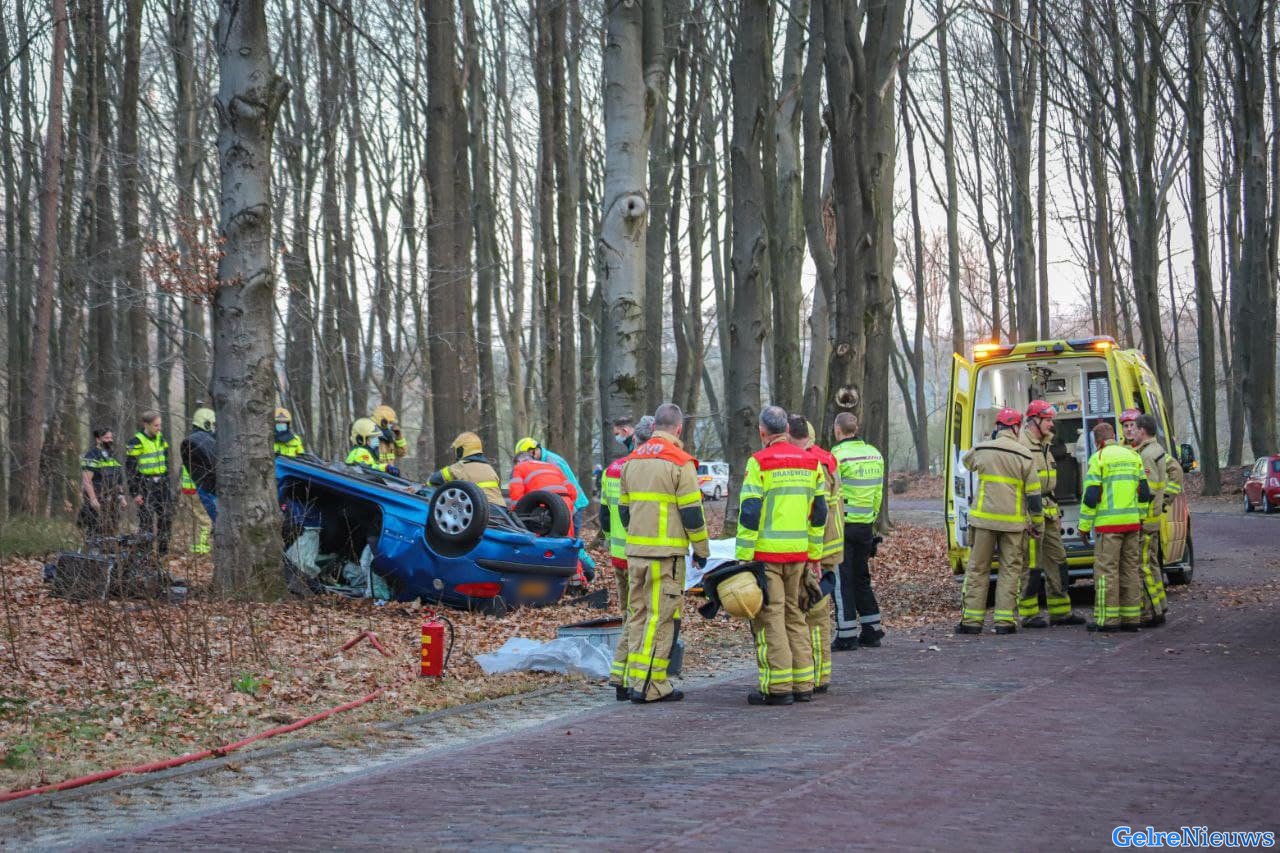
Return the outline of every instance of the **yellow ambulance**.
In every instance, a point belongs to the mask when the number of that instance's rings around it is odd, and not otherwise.
[[[972,361],[955,355],[952,368],[944,453],[945,513],[951,569],[962,575],[968,560],[969,501],[974,493],[975,476],[958,461],[964,452],[993,433],[997,413],[1006,406],[1024,411],[1032,399],[1044,399],[1056,408],[1055,437],[1051,449],[1057,465],[1057,485],[1054,498],[1060,507],[1068,575],[1073,580],[1093,577],[1093,547],[1081,541],[1077,528],[1087,460],[1093,451],[1091,429],[1100,420],[1112,422],[1118,436],[1124,435],[1118,417],[1124,409],[1135,408],[1156,418],[1158,442],[1188,470],[1195,460],[1190,445],[1174,446],[1170,429],[1171,421],[1154,374],[1138,350],[1121,350],[1112,337],[1092,337],[1083,339],[1038,341],[1013,344],[979,343],[974,348]],[[1195,567],[1188,503],[1185,495],[1178,495],[1165,515],[1161,532],[1161,558],[1166,576],[1172,584],[1190,583]]]

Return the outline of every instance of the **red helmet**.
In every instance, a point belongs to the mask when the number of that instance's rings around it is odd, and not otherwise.
[[[1043,400],[1034,400],[1029,405],[1025,414],[1025,418],[1052,418],[1056,417],[1056,409],[1050,404]]]
[[[1021,412],[1013,408],[1007,407],[1000,410],[996,417],[996,423],[1005,426],[1019,426],[1022,424],[1023,416]]]
[[[1120,419],[1121,423],[1133,422],[1137,420],[1141,413],[1137,408],[1128,408],[1122,412]]]

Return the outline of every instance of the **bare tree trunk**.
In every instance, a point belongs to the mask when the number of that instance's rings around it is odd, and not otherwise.
[[[801,276],[805,254],[805,235],[802,211],[801,133],[802,115],[801,75],[804,64],[804,32],[809,0],[793,0],[786,13],[786,26],[779,96],[774,116],[774,137],[777,151],[776,190],[773,200],[773,233],[772,320],[771,339],[773,343],[772,401],[790,411],[799,411],[804,396],[799,307],[802,301]]]
[[[1213,285],[1210,265],[1208,204],[1205,174],[1204,74],[1207,4],[1203,2],[1190,2],[1185,7],[1188,32],[1188,68],[1186,86],[1186,105],[1190,194],[1190,215],[1197,316],[1197,337],[1199,361],[1200,433],[1200,461],[1204,479],[1202,493],[1207,496],[1220,494],[1221,484],[1217,430],[1217,369],[1215,345]]]
[[[960,290],[960,248],[958,218],[959,214],[959,198],[956,170],[955,134],[953,120],[948,41],[949,24],[943,0],[936,0],[935,15],[937,26],[937,43],[943,130],[943,152],[946,189],[946,220],[948,255],[948,275],[953,353],[963,354],[965,350],[964,318]]]
[[[809,45],[801,80],[803,153],[804,161],[802,190],[803,216],[807,245],[817,273],[810,323],[812,344],[805,382],[804,411],[817,426],[820,435],[830,438],[830,425],[823,416],[826,403],[831,342],[833,334],[829,307],[833,299],[836,286],[836,272],[828,216],[827,183],[824,177],[824,144],[822,136],[822,86],[825,45],[824,2],[813,0],[809,5]],[[826,171],[828,179],[831,171],[829,167]]]
[[[39,254],[37,295],[33,341],[32,398],[22,429],[26,452],[21,456],[17,489],[22,512],[35,515],[40,505],[40,466],[44,437],[43,425],[48,397],[50,340],[57,269],[57,230],[62,161],[62,119],[64,66],[67,41],[67,16],[64,0],[53,0],[54,31],[49,83],[49,104],[40,196]]]
[[[910,91],[909,54],[905,50],[899,64],[900,84],[902,88],[902,106],[903,143],[907,154],[909,203],[912,228],[912,275],[914,287],[914,325],[913,340],[909,343],[903,316],[903,302],[890,275],[890,282],[894,292],[895,311],[903,356],[909,368],[914,394],[908,394],[905,376],[898,381],[902,388],[916,455],[917,472],[927,473],[929,466],[929,451],[927,410],[924,391],[924,329],[926,308],[925,283],[924,236],[919,203],[919,180],[914,146],[915,131],[911,118],[909,100]],[[893,368],[896,376],[901,369],[895,362]]]
[[[225,239],[218,272],[219,284],[215,298],[214,403],[219,414],[218,445],[219,522],[215,527],[215,582],[225,594],[256,599],[274,599],[283,593],[279,513],[270,434],[262,425],[269,422],[275,399],[275,352],[273,332],[274,273],[271,246],[271,148],[273,125],[288,87],[270,62],[264,0],[222,0],[215,36],[220,67],[220,86],[214,101],[219,121],[218,147],[221,177],[220,232]]]
[[[645,252],[648,210],[646,174],[649,135],[655,104],[666,93],[651,90],[648,83],[662,80],[646,78],[645,72],[653,58],[649,53],[654,39],[646,30],[662,24],[661,3],[654,0],[612,4],[607,7],[603,70],[603,99],[606,155],[601,229],[598,250],[598,267],[603,299],[600,344],[600,401],[605,433],[613,418],[640,413],[649,380],[642,362],[645,333]],[[606,443],[608,458],[615,458],[619,451]]]
[[[770,104],[769,70],[773,5],[769,0],[742,0],[737,24],[736,41],[730,71],[733,102],[733,130],[731,154],[732,182],[733,254],[732,258],[733,304],[729,333],[729,380],[725,390],[729,439],[726,455],[731,474],[725,524],[726,535],[736,529],[740,475],[757,442],[757,418],[760,410],[761,352],[766,330],[762,306],[763,291],[770,280],[769,238],[766,227],[766,207],[772,201],[766,194],[762,156],[765,134],[773,131],[765,120]]]
[[[470,215],[467,151],[457,144],[458,123],[464,120],[460,106],[460,80],[457,62],[455,14],[452,1],[426,3],[428,96],[427,177],[430,202],[428,213],[428,253],[430,261],[428,311],[430,343],[431,380],[434,408],[434,458],[448,459],[450,444],[458,433],[473,428],[479,419],[478,360],[472,314],[469,245]]]
[[[644,410],[653,411],[664,399],[662,370],[663,356],[663,320],[665,300],[665,232],[663,226],[671,204],[670,187],[672,157],[669,133],[669,112],[667,104],[672,51],[667,48],[665,29],[673,16],[675,0],[645,0],[645,63],[644,70],[646,87],[658,96],[652,102],[650,141],[648,148],[648,202],[650,219],[657,226],[646,232],[644,305],[645,329],[640,356],[645,378],[643,404]]]
[[[1098,333],[1118,338],[1119,332],[1116,310],[1116,289],[1111,265],[1112,245],[1109,183],[1102,134],[1105,108],[1100,84],[1090,81],[1087,125],[1089,162],[1093,195],[1093,238],[1097,260],[1099,313]],[[1082,32],[1087,60],[1092,67],[1099,67],[1102,62],[1093,28],[1094,8],[1092,3],[1084,3],[1082,15]]]
[[[142,277],[142,249],[139,221],[138,108],[143,1],[139,0],[125,0],[124,41],[124,71],[121,81],[121,102],[119,120],[119,180],[120,184],[122,285],[127,299],[127,320],[130,362],[128,368],[130,398],[136,406],[151,406],[153,398],[150,377],[152,366],[149,352],[147,294]]]
[[[495,27],[497,35],[495,95],[502,112],[503,145],[508,163],[507,206],[511,224],[511,247],[509,293],[511,302],[511,310],[505,310],[500,301],[500,294],[495,290],[496,310],[507,359],[507,386],[512,409],[513,434],[524,435],[529,431],[529,413],[526,403],[527,386],[520,337],[524,314],[524,245],[523,212],[519,196],[521,161],[515,145],[511,104],[507,83],[507,66],[506,25],[503,3],[495,4]]]

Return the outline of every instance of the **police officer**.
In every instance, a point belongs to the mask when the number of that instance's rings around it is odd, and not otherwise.
[[[812,424],[799,415],[792,415],[789,421],[789,442],[817,457],[823,477],[823,494],[827,504],[827,514],[820,560],[820,577],[806,582],[811,588],[816,587],[806,615],[814,662],[815,694],[828,692],[832,671],[830,649],[832,642],[831,592],[835,589],[837,572],[844,557],[844,525],[838,462],[832,454],[816,444],[816,434]]]
[[[963,610],[961,623],[956,628],[957,634],[980,634],[985,620],[990,564],[997,548],[1000,554],[994,613],[995,634],[1012,634],[1016,632],[1016,608],[1022,574],[1022,562],[1025,536],[1041,537],[1043,529],[1043,511],[1038,470],[1032,454],[1018,439],[1023,414],[1016,409],[1004,408],[996,416],[996,437],[976,445],[962,456],[963,466],[979,476],[969,513],[970,557],[963,583]]]
[[[805,572],[817,570],[822,551],[827,512],[823,477],[817,457],[787,442],[788,414],[779,406],[767,406],[759,416],[759,433],[763,448],[749,458],[741,488],[735,556],[739,560],[765,563],[767,602],[751,623],[756,642],[760,689],[747,696],[751,705],[785,705],[812,700],[814,687],[814,663],[810,636],[801,600]]]
[[[1033,455],[1038,472],[1044,519],[1044,531],[1040,538],[1026,537],[1026,551],[1024,555],[1023,581],[1020,585],[1019,615],[1024,619],[1022,626],[1028,628],[1084,624],[1085,620],[1072,612],[1069,594],[1063,581],[1066,554],[1062,539],[1058,507],[1054,499],[1057,479],[1056,463],[1051,450],[1056,412],[1053,406],[1043,400],[1033,400],[1026,410],[1020,441]],[[1048,621],[1040,614],[1039,598],[1041,590],[1045,590]]]
[[[1094,621],[1087,627],[1091,631],[1139,631],[1140,616],[1141,552],[1142,521],[1152,496],[1143,469],[1142,458],[1131,448],[1115,441],[1115,430],[1109,422],[1098,422],[1092,430],[1096,450],[1089,460],[1078,530],[1087,543],[1091,534],[1097,535],[1094,551],[1095,606]]]
[[[603,473],[601,480],[601,501],[599,517],[600,529],[608,544],[611,566],[613,570],[619,605],[625,616],[625,621],[630,621],[633,605],[629,598],[628,565],[626,553],[626,529],[619,516],[620,479],[623,466],[631,458],[629,454],[613,461]],[[623,701],[630,697],[627,675],[628,643],[625,629],[615,649],[609,681],[615,688],[616,700]],[[653,436],[654,418],[647,414],[634,426],[632,447],[646,443]]]
[[[432,473],[428,479],[428,485],[438,488],[448,482],[461,480],[471,482],[481,489],[490,503],[506,507],[506,501],[502,491],[498,473],[484,454],[482,440],[475,432],[462,432],[456,437],[451,446],[455,453],[456,461],[452,464]]]
[[[1160,530],[1162,518],[1173,498],[1182,492],[1183,471],[1180,464],[1156,441],[1157,421],[1151,414],[1142,414],[1135,420],[1135,433],[1138,443],[1136,448],[1142,460],[1152,499],[1143,521],[1140,559],[1143,588],[1141,599],[1142,627],[1156,627],[1166,622],[1167,598],[1163,580],[1160,546]]]
[[[859,420],[851,412],[842,412],[835,417],[834,426],[836,441],[831,450],[838,463],[844,516],[843,558],[836,579],[836,639],[832,646],[832,651],[851,650],[860,647],[879,647],[882,636],[880,609],[872,587],[868,562],[875,546],[874,528],[883,504],[884,459],[876,448],[857,437]]]
[[[678,637],[687,557],[691,545],[695,563],[703,567],[710,552],[694,458],[685,451],[679,437],[684,415],[676,404],[666,403],[656,409],[654,435],[624,464],[619,481],[619,520],[625,525],[631,610],[627,625],[629,695],[632,702],[680,701],[684,694],[671,686],[667,673],[671,652]]]
[[[292,416],[288,409],[281,407],[277,407],[274,412],[273,449],[275,456],[296,457],[305,452],[302,440],[292,429]]]
[[[160,556],[168,553],[171,530],[174,499],[169,476],[168,455],[170,446],[162,433],[162,418],[155,410],[146,410],[139,417],[140,429],[131,440],[126,452],[126,468],[130,492],[138,509],[140,531],[145,534],[154,534],[155,549]]]
[[[384,404],[376,407],[371,414],[370,419],[378,428],[377,456],[382,470],[399,475],[398,460],[407,455],[407,441],[404,437],[398,419],[396,411],[390,406]]]
[[[126,504],[123,469],[113,454],[114,436],[111,428],[99,427],[92,431],[94,444],[86,450],[81,458],[82,484],[82,502],[76,522],[86,536],[101,536],[114,534],[118,523],[119,513]]]

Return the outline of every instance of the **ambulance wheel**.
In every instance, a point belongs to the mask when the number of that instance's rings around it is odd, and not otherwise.
[[[547,490],[535,490],[521,497],[512,511],[531,532],[540,537],[568,537],[572,522],[572,516],[563,498]]]

